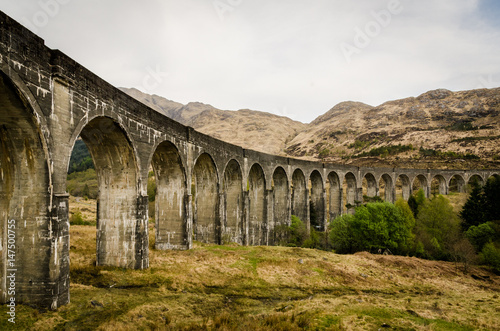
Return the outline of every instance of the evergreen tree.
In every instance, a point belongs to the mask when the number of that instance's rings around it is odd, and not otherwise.
[[[471,226],[477,226],[483,223],[487,222],[486,215],[485,215],[487,203],[485,196],[483,192],[483,188],[478,184],[473,184],[473,189],[468,199],[464,205],[462,211],[460,212],[460,216],[462,220],[462,228],[464,232],[468,230]]]

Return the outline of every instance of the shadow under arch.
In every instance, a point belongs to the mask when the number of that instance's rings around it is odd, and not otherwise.
[[[97,251],[96,264],[126,268],[144,269],[148,267],[148,242],[147,215],[144,210],[147,203],[147,197],[140,196],[138,164],[132,143],[124,129],[112,118],[104,116],[99,116],[94,118],[81,128],[80,136],[90,152],[95,167],[98,184],[97,209],[97,228],[96,237]]]
[[[269,244],[274,245],[285,239],[281,237],[281,232],[274,231],[275,229],[290,225],[290,216],[291,218],[289,203],[289,184],[287,175],[285,171],[282,167],[277,167],[274,172],[272,180],[273,194],[273,229]]]
[[[301,169],[296,169],[292,176],[292,204],[291,202],[292,215],[294,215],[304,222],[306,222],[307,216],[307,197],[308,195],[305,177]]]
[[[363,197],[363,201],[365,202],[369,202],[374,198],[378,196],[378,187],[377,182],[374,175],[371,173],[367,173],[363,178],[362,183]]]
[[[395,198],[396,200],[400,198],[401,198],[407,202],[410,197],[411,193],[411,189],[410,180],[408,176],[404,174],[402,174],[397,177],[395,188],[396,197]]]
[[[1,257],[0,266],[0,299],[5,302],[7,295],[7,274],[8,249],[15,253],[15,260],[23,263],[16,263],[16,302],[27,302],[47,307],[55,308],[69,302],[69,265],[67,245],[69,238],[67,222],[67,197],[58,198],[52,195],[52,179],[49,169],[50,161],[46,142],[41,127],[42,118],[36,109],[39,105],[31,103],[34,99],[24,85],[18,85],[19,80],[12,76],[15,72],[4,73],[3,66],[0,72],[0,250]],[[59,214],[53,212],[55,205],[63,215],[59,220]],[[68,285],[55,286],[60,283]],[[49,270],[58,271],[54,274]]]
[[[215,244],[219,244],[220,240],[219,231],[220,227],[218,202],[219,204],[218,189],[218,176],[217,169],[212,157],[207,153],[203,153],[197,159],[193,168],[191,192],[192,196],[193,220],[193,230],[195,240],[206,243]]]
[[[464,178],[461,175],[457,174],[450,178],[448,185],[449,187],[449,192],[462,193],[466,192],[466,186]]]
[[[245,237],[246,233],[243,220],[243,178],[241,166],[236,160],[232,159],[227,164],[224,173],[223,187],[224,207],[224,214],[222,218],[224,220],[222,238],[222,243],[232,242],[242,244],[245,242]]]
[[[310,214],[310,227],[318,231],[325,231],[326,226],[325,222],[324,205],[324,189],[323,180],[321,175],[319,171],[315,170],[310,175]]]
[[[328,198],[327,197],[328,202],[329,218],[330,221],[334,219],[342,214],[342,189],[339,176],[336,172],[331,172],[328,176],[328,185],[329,185],[327,190]]]
[[[353,214],[355,213],[357,189],[356,178],[352,172],[348,172],[344,177],[343,188],[343,193],[345,204],[343,207],[345,212],[349,214]]]
[[[153,155],[151,163],[154,172],[156,185],[155,204],[155,248],[163,250],[170,249],[188,249],[192,247],[189,238],[187,216],[187,197],[186,174],[178,148],[171,141],[164,141],[157,146]]]
[[[266,182],[265,175],[262,168],[259,164],[255,163],[251,168],[248,177],[248,184],[249,218],[249,230],[248,239],[249,245],[267,245],[267,214],[266,191]]]

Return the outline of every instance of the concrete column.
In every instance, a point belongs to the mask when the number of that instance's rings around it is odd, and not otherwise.
[[[323,202],[322,205],[322,217],[323,227],[324,231],[327,231],[328,220],[327,213],[327,196],[326,189],[323,189],[322,196],[321,198]]]
[[[242,195],[243,199],[243,209],[242,213],[243,213],[242,219],[243,225],[243,234],[242,232],[243,237],[242,239],[243,245],[248,246],[249,244],[249,213],[250,203],[249,196],[249,192],[245,190]]]
[[[266,189],[265,192],[265,207],[264,207],[266,212],[264,224],[265,228],[263,232],[265,237],[264,240],[264,244],[267,245],[273,244],[273,239],[272,241],[271,235],[274,230],[274,195],[272,189]]]
[[[227,238],[225,238],[224,234],[226,233],[225,228],[226,230],[227,220],[226,200],[226,196],[225,194],[222,190],[222,185],[219,185],[219,193],[218,198],[219,202],[218,206],[219,212],[218,225],[218,229],[216,229],[216,235],[219,239],[218,240],[218,244],[223,245],[229,242]]]
[[[149,242],[148,219],[148,195],[144,196],[139,196],[137,200],[137,212],[136,223],[135,236],[136,234],[135,243],[135,262],[134,269],[144,269],[149,267]]]
[[[51,309],[56,309],[61,306],[69,303],[70,299],[69,288],[70,281],[69,280],[70,267],[69,262],[69,248],[70,244],[69,231],[69,219],[68,215],[69,205],[69,195],[65,193],[61,194],[54,194],[50,221],[51,236],[50,241],[50,256],[49,269],[50,281],[46,283],[41,282],[41,292],[52,295],[46,299]],[[33,280],[30,280],[28,286],[30,286]]]
[[[306,189],[306,199],[305,212],[306,218],[307,219],[303,220],[306,224],[307,232],[310,233],[311,222],[310,221],[310,194],[309,189]]]
[[[185,218],[186,240],[186,248],[190,250],[193,246],[193,215],[192,194],[188,193],[185,196],[185,203],[186,209]]]

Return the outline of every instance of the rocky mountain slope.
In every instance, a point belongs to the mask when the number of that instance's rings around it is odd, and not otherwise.
[[[387,102],[377,107],[355,102],[345,102],[337,105],[311,123],[306,130],[298,134],[288,145],[287,153],[291,155],[362,165],[413,167],[457,167],[461,168],[490,167],[500,167],[500,88],[454,92],[442,89],[427,92],[415,98],[409,98]]]
[[[244,109],[236,111],[220,110],[209,105],[197,102],[193,102],[183,105],[158,96],[146,94],[134,89],[120,88],[125,92],[154,109],[183,124],[192,127],[201,132],[245,148],[277,155],[284,155],[284,150],[287,146],[288,141],[307,128],[307,125],[285,117],[263,112]]]
[[[357,102],[342,102],[309,124],[300,123],[284,117],[251,110],[225,111],[200,103],[180,104],[155,95],[151,96],[134,89],[123,89],[126,93],[177,121],[217,138],[251,149],[279,155],[287,155],[299,158],[371,166],[387,166],[433,168],[480,168],[491,167],[500,168],[500,88],[454,92],[442,89],[427,92],[419,96],[387,102],[376,107]]]

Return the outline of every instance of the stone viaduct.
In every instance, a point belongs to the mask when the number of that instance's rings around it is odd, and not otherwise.
[[[289,224],[292,213],[319,230],[324,230],[329,219],[348,211],[347,207],[366,196],[380,196],[387,201],[394,201],[397,195],[407,199],[414,190],[422,187],[428,196],[435,181],[438,192],[446,195],[450,189],[463,191],[466,184],[474,178],[483,182],[500,171],[458,171],[367,168],[320,163],[275,156],[244,149],[207,136],[163,116],[113,87],[58,50],[49,49],[40,38],[0,11],[0,233],[1,270],[0,289],[2,301],[6,302],[10,281],[7,276],[15,273],[16,302],[25,302],[54,309],[69,302],[69,249],[70,245],[66,180],[70,157],[75,142],[80,136],[91,152],[99,182],[96,242],[96,264],[140,269],[148,267],[148,211],[147,180],[150,167],[154,169],[157,186],[156,200],[155,249],[190,249],[194,240],[210,243],[236,242],[243,245],[274,245],[274,229],[277,225]]]

